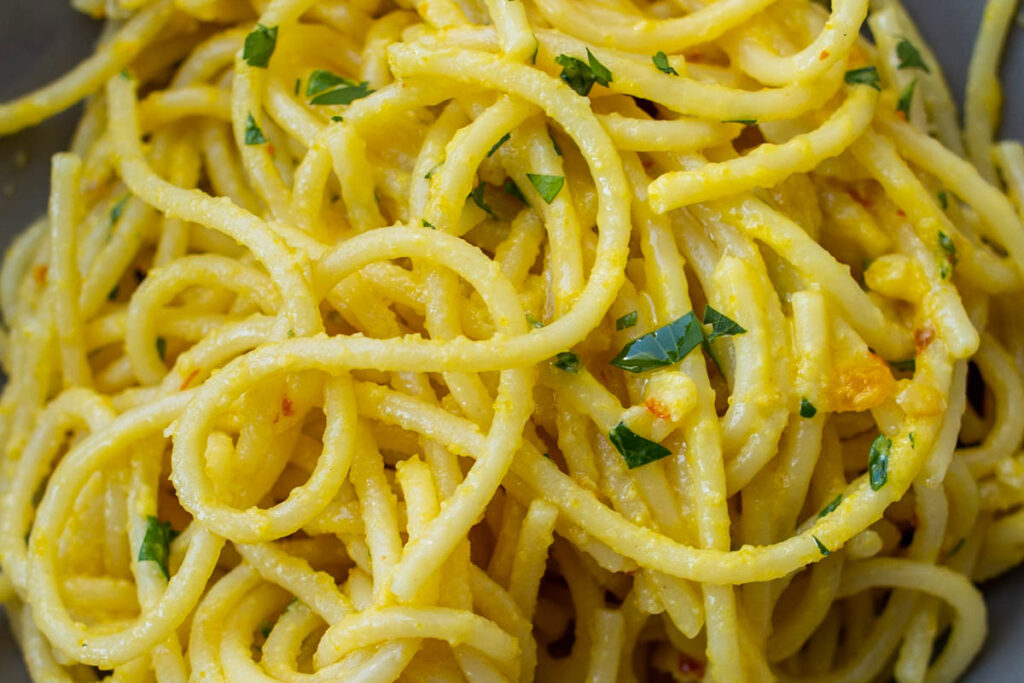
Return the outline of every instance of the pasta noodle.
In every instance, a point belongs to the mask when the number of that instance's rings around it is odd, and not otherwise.
[[[85,113],[70,150],[53,157],[48,213],[14,240],[0,270],[3,366],[9,377],[0,400],[0,593],[32,678],[42,681],[694,681],[953,681],[967,669],[986,637],[986,608],[976,584],[1024,561],[1024,331],[1017,310],[1024,277],[1024,147],[992,139],[998,123],[998,61],[1016,2],[990,0],[971,67],[963,132],[939,66],[897,0],[694,0],[267,0],[77,0],[75,7],[110,22],[93,56],[58,81],[0,107],[0,135],[17,132],[86,99]]]

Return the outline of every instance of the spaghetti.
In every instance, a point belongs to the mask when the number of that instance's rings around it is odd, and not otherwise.
[[[831,11],[809,0],[529,0],[75,0],[76,7],[109,22],[95,54],[57,82],[0,107],[0,135],[32,125],[86,97],[85,113],[69,152],[54,156],[48,213],[12,243],[0,272],[5,387],[0,404],[0,595],[36,681],[636,680],[951,681],[965,671],[985,640],[985,605],[975,584],[1024,561],[1024,332],[1016,307],[1024,281],[1024,146],[991,139],[998,122],[997,62],[1016,3],[990,0],[972,65],[965,131],[960,131],[939,65],[896,0],[832,0]]]

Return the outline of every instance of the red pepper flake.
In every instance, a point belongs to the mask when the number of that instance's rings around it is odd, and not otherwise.
[[[901,217],[905,217],[906,215],[906,213],[901,209],[897,209],[896,214]]]
[[[285,417],[291,417],[294,413],[293,403],[292,402],[287,395],[284,395],[282,399],[282,412]]]
[[[652,413],[656,417],[665,420],[669,420],[671,417],[671,413],[661,402],[654,398],[650,398],[644,404],[647,410]]]
[[[830,55],[830,53],[828,50],[823,50],[820,54],[819,56],[819,60],[823,61],[827,59]]]
[[[41,285],[45,284],[47,278],[48,270],[48,266],[44,264],[36,266],[32,271],[33,277],[38,284]]]
[[[935,337],[935,331],[930,327],[924,327],[914,330],[914,336],[915,348],[918,354],[919,354],[928,347]]]
[[[267,148],[267,150],[271,156],[275,156],[275,148],[273,144],[272,143],[268,143]]]
[[[188,387],[191,382],[199,373],[199,369],[195,369],[187,376],[180,386],[179,390],[184,390]]]

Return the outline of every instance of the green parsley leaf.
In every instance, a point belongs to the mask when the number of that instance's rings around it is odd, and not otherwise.
[[[870,450],[868,463],[869,473],[869,480],[872,490],[877,491],[887,482],[888,470],[888,465],[892,444],[892,440],[884,435],[879,435],[872,444]]]
[[[144,537],[140,546],[137,557],[137,561],[151,561],[156,562],[165,577],[169,578],[168,560],[169,556],[169,544],[175,534],[169,522],[161,522],[154,516],[149,515],[147,519],[147,525]]]
[[[724,336],[743,334],[747,331],[737,323],[720,312],[706,304],[704,311],[703,318],[703,324],[712,326],[712,333],[706,337],[709,342],[719,337]]]
[[[534,316],[530,313],[528,311],[525,315],[526,320],[529,325],[534,328],[539,328],[543,327],[543,323],[542,323]]]
[[[528,178],[540,196],[547,204],[551,204],[562,188],[564,184],[564,176],[557,176],[526,173]]]
[[[757,119],[732,119],[723,121],[723,123],[737,123],[742,124],[746,126],[753,126],[757,124]]]
[[[940,205],[943,210],[947,210],[949,205],[947,193],[943,190],[938,191],[938,197]]]
[[[950,263],[954,265],[958,262],[958,256],[957,249],[954,242],[948,235],[941,231],[938,231],[938,243]]]
[[[114,204],[109,213],[110,223],[112,225],[116,224],[122,215],[126,203],[130,196],[131,195],[125,195]]]
[[[917,48],[908,40],[904,38],[897,44],[896,53],[899,60],[899,69],[918,68],[929,74],[930,71]]]
[[[492,217],[496,217],[492,209],[486,202],[484,197],[484,193],[486,182],[482,182],[472,190],[469,196],[477,206],[483,210]]]
[[[531,63],[535,65],[539,51],[539,41],[535,40],[535,48],[531,56]]]
[[[511,134],[512,133],[508,132],[499,139],[490,149],[487,154],[487,157],[491,157],[501,146],[511,138]]]
[[[652,332],[638,338],[626,345],[610,363],[614,366],[635,373],[672,365],[679,362],[704,342],[703,328],[692,311],[675,321]]]
[[[555,63],[563,67],[559,77],[581,96],[588,96],[595,82],[607,87],[612,80],[612,73],[587,49],[588,63],[576,58],[562,53],[555,58]]]
[[[166,342],[165,338],[157,336],[155,343],[156,349],[161,361],[165,361],[166,347]]]
[[[554,151],[560,157],[564,156],[562,150],[557,140],[549,128],[548,131],[548,135],[553,147]]]
[[[946,555],[946,559],[947,558],[951,557],[959,552],[964,546],[966,542],[966,537],[961,537],[957,542],[950,550]]]
[[[436,227],[431,223],[425,219],[421,219],[421,222],[423,227],[427,227],[431,229],[436,230]]]
[[[297,78],[295,79],[294,88],[294,95],[298,96],[300,92],[301,86],[301,78]]]
[[[916,440],[915,433],[913,432],[909,432],[908,434],[908,438],[911,444],[911,446],[916,448]]]
[[[837,509],[843,498],[843,494],[839,494],[838,496],[822,509],[818,516],[819,519],[826,516]]]
[[[904,372],[916,372],[916,358],[910,358],[905,360],[895,361],[887,361],[893,370]]]
[[[580,367],[580,360],[578,355],[572,352],[561,352],[557,354],[553,363],[556,367],[571,374],[577,374]]]
[[[268,638],[273,627],[273,623],[264,623],[259,627],[259,631],[261,635],[264,639]]]
[[[335,122],[343,122],[344,118],[343,117],[338,115],[334,115],[333,117],[332,115],[330,121]]]
[[[607,87],[613,79],[612,72],[596,58],[592,53],[589,48],[586,48],[589,66],[597,83],[605,87]]]
[[[880,91],[881,89],[880,82],[880,78],[876,67],[871,66],[852,70],[846,72],[844,78],[846,83],[852,85],[858,85],[856,84],[866,85]]]
[[[247,145],[258,145],[265,144],[267,140],[250,112],[247,119],[244,135],[244,143]]]
[[[518,199],[523,203],[528,205],[528,202],[515,182],[510,178],[506,178],[503,184],[503,189],[505,193]]]
[[[555,63],[563,67],[559,77],[581,96],[587,96],[591,90],[596,79],[588,65],[581,60],[561,53],[555,59]]]
[[[294,330],[295,329],[289,329],[287,333],[287,337],[290,338],[295,338],[296,334]]]
[[[437,170],[442,166],[444,162],[440,162],[432,167],[424,176],[425,180],[426,179],[430,180]]]
[[[677,76],[679,75],[676,69],[670,65],[667,55],[663,51],[659,51],[653,55],[652,60],[655,66],[661,71],[667,74]]]
[[[638,312],[635,310],[622,316],[616,320],[616,330],[620,331],[624,329],[631,328],[637,324],[638,316]]]
[[[257,24],[256,28],[248,34],[244,42],[243,53],[243,59],[251,66],[255,67],[266,68],[276,46],[278,27],[266,27],[261,24]]]
[[[830,556],[831,552],[816,536],[812,536],[813,539],[821,555],[826,556]]]
[[[619,422],[608,434],[609,440],[622,456],[629,469],[634,469],[665,457],[671,454],[670,450],[659,444],[649,440],[633,432],[623,422]]]
[[[113,301],[117,298],[119,291],[119,285],[115,285],[108,294],[107,299],[109,301]]]
[[[347,105],[356,100],[366,97],[375,91],[369,88],[367,80],[360,83],[342,87],[319,94],[310,101],[310,105]]]
[[[311,72],[307,82],[306,97],[311,97],[325,91],[340,86],[356,86],[357,82],[327,70],[318,69]]]
[[[799,412],[802,418],[813,418],[817,413],[817,409],[814,404],[805,397],[802,397]]]
[[[119,74],[123,79],[127,80],[131,80],[132,78],[131,74],[129,72],[126,68],[123,68],[119,73]]]
[[[905,117],[909,119],[910,113],[910,107],[918,79],[914,78],[902,91],[898,99],[897,110],[903,113]]]

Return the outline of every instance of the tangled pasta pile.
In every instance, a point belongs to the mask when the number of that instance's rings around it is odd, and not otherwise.
[[[986,633],[984,603],[975,585],[1024,559],[1024,332],[1018,308],[1024,281],[1024,147],[991,141],[998,114],[995,68],[1015,3],[991,0],[975,57],[963,133],[937,63],[896,1],[836,0],[830,10],[809,0],[253,0],[75,0],[78,8],[110,19],[95,55],[57,82],[0,108],[0,133],[14,132],[89,97],[70,152],[54,156],[49,211],[8,249],[0,279],[4,323],[0,532],[0,591],[33,678],[42,681],[693,681],[954,680],[977,654]]]

